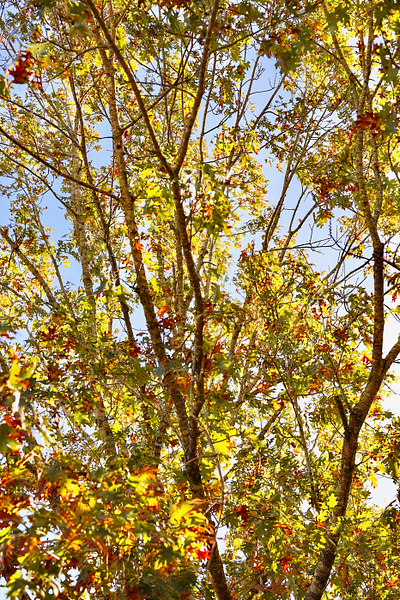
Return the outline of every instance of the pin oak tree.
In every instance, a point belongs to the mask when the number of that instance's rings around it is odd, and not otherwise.
[[[346,598],[356,600],[399,598],[399,508],[395,498],[385,510],[372,505],[369,491],[380,475],[397,480],[400,445],[400,420],[382,406],[400,350],[397,299],[399,288],[400,159],[398,122],[400,3],[381,0],[157,0],[1,0],[0,157],[1,190],[0,267],[1,345],[0,504],[2,581],[10,599],[189,599],[248,600]]]

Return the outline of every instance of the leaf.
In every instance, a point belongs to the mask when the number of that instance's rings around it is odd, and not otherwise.
[[[366,130],[374,130],[379,131],[380,127],[380,118],[379,114],[374,114],[371,112],[367,112],[363,115],[359,115],[355,123],[355,127],[359,129]]]
[[[16,450],[18,446],[18,436],[15,432],[14,428],[6,424],[0,424],[0,453],[4,454],[11,450]]]
[[[182,504],[174,506],[172,508],[170,517],[170,521],[172,525],[178,525],[184,520],[186,520],[189,515],[195,510],[195,506],[190,503],[182,503]]]
[[[13,79],[12,83],[21,84],[27,84],[31,78],[32,72],[32,67],[34,63],[33,57],[32,53],[28,50],[21,52],[21,53],[19,58],[12,68],[9,69],[8,72]]]
[[[218,438],[215,440],[213,440],[213,445],[216,452],[224,456],[228,456],[230,453],[231,448],[231,444],[229,438]]]

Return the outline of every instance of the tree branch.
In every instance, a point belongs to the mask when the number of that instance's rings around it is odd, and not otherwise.
[[[47,297],[49,303],[54,310],[58,310],[59,305],[50,288],[50,287],[42,275],[33,263],[28,258],[22,251],[17,243],[13,241],[9,235],[6,227],[0,227],[0,233],[2,236],[12,249],[13,251],[27,267],[36,280],[38,281]]]
[[[45,166],[58,175],[64,178],[85,188],[89,189],[93,189],[97,192],[105,195],[114,199],[114,200],[118,200],[118,197],[111,192],[91,185],[67,173],[56,167],[43,158],[38,154],[27,147],[12,136],[7,132],[0,125],[0,133],[13,144],[22,150],[37,161]]]
[[[174,173],[179,173],[186,155],[193,127],[196,119],[205,88],[205,80],[210,52],[210,45],[215,26],[219,4],[219,0],[214,0],[210,18],[207,30],[199,73],[198,90],[189,116],[186,123],[185,130],[183,135],[178,153],[173,169]]]

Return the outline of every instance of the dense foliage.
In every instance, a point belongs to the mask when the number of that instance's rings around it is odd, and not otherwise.
[[[318,599],[398,599],[400,590],[399,507],[396,497],[384,510],[372,505],[369,491],[381,474],[399,483],[400,420],[382,407],[382,398],[390,392],[390,371],[400,352],[400,340],[383,347],[388,332],[398,328],[400,189],[398,114],[400,101],[399,62],[400,5],[397,1],[170,0],[5,0],[1,1],[0,164],[2,199],[0,238],[0,476],[0,551],[3,582],[11,599],[227,600]]]

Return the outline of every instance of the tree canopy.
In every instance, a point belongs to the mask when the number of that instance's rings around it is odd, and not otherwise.
[[[396,0],[230,0],[1,0],[0,185],[3,196],[0,233],[0,566],[9,599],[155,600],[398,599],[400,587],[399,529],[400,508],[396,498],[384,509],[372,505],[370,491],[380,474],[399,484],[400,418],[384,409],[384,397],[391,393],[392,368],[400,352],[397,299],[400,283],[400,205],[399,66],[400,2]]]

